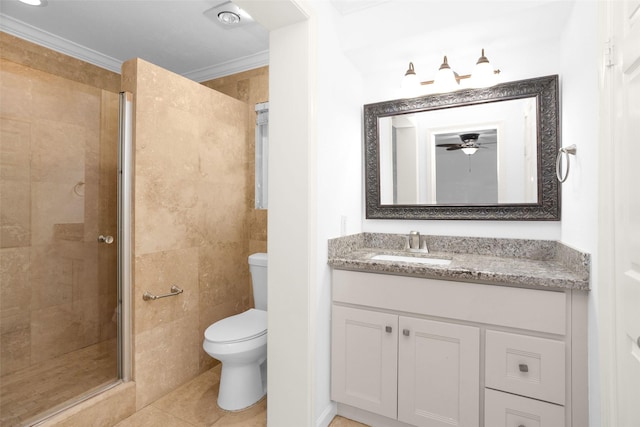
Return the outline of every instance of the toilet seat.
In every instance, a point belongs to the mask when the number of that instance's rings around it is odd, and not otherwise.
[[[250,309],[244,312],[221,320],[209,326],[205,332],[205,340],[214,343],[234,343],[251,340],[266,334],[267,330],[267,312],[262,310]]]

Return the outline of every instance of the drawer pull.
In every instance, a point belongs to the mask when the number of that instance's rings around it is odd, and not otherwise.
[[[407,329],[403,329],[403,334],[404,336],[408,336],[410,335],[410,331]]]
[[[528,366],[527,364],[519,364],[519,371],[522,372],[527,372],[529,371]],[[523,426],[518,426],[521,427],[525,427]]]
[[[385,332],[387,333],[391,333],[392,331],[392,327],[390,326],[386,326],[385,328]]]

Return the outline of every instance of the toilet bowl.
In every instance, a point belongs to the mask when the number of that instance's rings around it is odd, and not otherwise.
[[[210,356],[222,362],[222,366],[218,399],[218,405],[223,409],[233,411],[243,409],[259,401],[266,393],[266,368],[267,344],[267,311],[251,309],[240,314],[226,318],[209,326],[205,332],[203,348]]]
[[[252,279],[254,299],[256,307],[239,314],[231,316],[214,323],[207,328],[204,335],[203,348],[205,352],[222,363],[220,386],[217,402],[219,407],[226,410],[235,411],[246,408],[256,403],[266,394],[267,322],[266,280],[267,254],[261,253],[250,255],[249,260]]]

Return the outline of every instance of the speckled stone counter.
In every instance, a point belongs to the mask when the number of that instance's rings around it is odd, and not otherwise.
[[[555,290],[589,290],[590,255],[575,250],[557,241],[439,236],[421,236],[426,240],[429,253],[414,253],[407,250],[407,235],[375,233],[362,233],[329,240],[328,261],[333,268],[338,269],[411,276],[438,279]],[[420,264],[398,261],[372,260],[373,256],[382,254],[438,258],[451,260],[451,264],[443,265]]]

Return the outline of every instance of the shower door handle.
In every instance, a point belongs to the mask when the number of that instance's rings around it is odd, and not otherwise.
[[[100,235],[97,240],[98,240],[99,243],[112,244],[114,240],[113,236],[107,235],[108,236]]]

